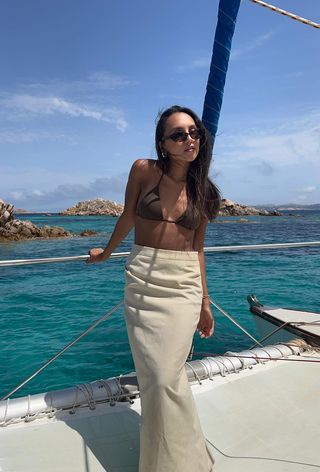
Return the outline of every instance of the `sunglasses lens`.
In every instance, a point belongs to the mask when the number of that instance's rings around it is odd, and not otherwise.
[[[197,140],[201,138],[203,134],[201,129],[193,129],[189,131],[189,133],[181,131],[178,131],[174,133],[166,138],[164,139],[168,139],[168,138],[175,142],[185,142],[189,136],[193,139]]]
[[[199,129],[194,129],[189,132],[190,136],[192,139],[196,139],[196,140],[201,138],[202,134],[201,130]]]
[[[171,135],[170,138],[172,140],[175,142],[182,142],[186,141],[188,135],[189,134],[184,132],[180,131],[182,132],[176,132]]]

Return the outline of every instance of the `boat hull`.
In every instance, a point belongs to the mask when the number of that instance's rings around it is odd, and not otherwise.
[[[267,344],[279,342],[285,342],[295,338],[301,338],[311,345],[316,347],[320,346],[320,313],[292,309],[267,306],[261,304],[255,295],[250,295],[247,297],[250,307],[250,312],[254,315],[254,319],[260,338],[261,344]]]

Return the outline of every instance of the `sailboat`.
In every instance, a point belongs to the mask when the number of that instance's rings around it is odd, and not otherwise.
[[[266,346],[247,332],[257,346],[240,352],[228,352],[223,355],[210,354],[200,360],[191,360],[186,363],[186,369],[209,450],[214,458],[217,472],[252,471],[294,472],[320,469],[320,456],[318,450],[320,442],[319,348],[307,339],[290,339]],[[116,306],[0,401],[0,470],[4,472],[103,472],[137,472],[139,452],[139,429],[141,410],[137,377],[134,373],[77,385],[66,389],[35,394],[17,398],[11,396],[88,332],[109,316]],[[203,119],[214,138],[217,128],[232,37],[240,0],[220,0],[218,23],[204,109]],[[1,261],[0,266],[33,263],[60,262],[59,257],[51,260]],[[76,256],[60,260],[82,260],[89,256]],[[249,250],[238,246],[233,250]],[[223,72],[221,78],[217,74],[218,69]],[[126,254],[115,254],[115,258]]]

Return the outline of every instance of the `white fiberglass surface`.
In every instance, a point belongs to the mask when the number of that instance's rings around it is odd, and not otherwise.
[[[280,361],[270,362],[233,374],[215,377],[213,381],[207,380],[200,385],[194,384],[192,388],[203,428],[210,450],[216,459],[216,472],[255,471],[277,472],[315,470],[320,464],[318,445],[320,444],[320,400],[319,391],[320,385],[319,364],[304,362]],[[0,429],[0,470],[4,472],[38,472],[42,471],[89,472],[137,472],[139,443],[140,403],[137,399],[134,404],[118,404],[114,407],[99,404],[95,410],[79,409],[74,416],[66,412],[58,414],[57,419],[43,419],[28,423],[22,423]],[[309,360],[317,360],[316,356],[309,355]],[[290,359],[299,359],[293,355]]]

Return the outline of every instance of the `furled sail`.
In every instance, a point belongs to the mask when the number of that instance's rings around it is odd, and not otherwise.
[[[215,136],[217,131],[219,118],[222,104],[223,94],[232,42],[237,16],[241,0],[220,0],[218,14],[218,19],[213,46],[213,50],[204,104],[202,119],[206,127],[211,133],[214,141]]]

